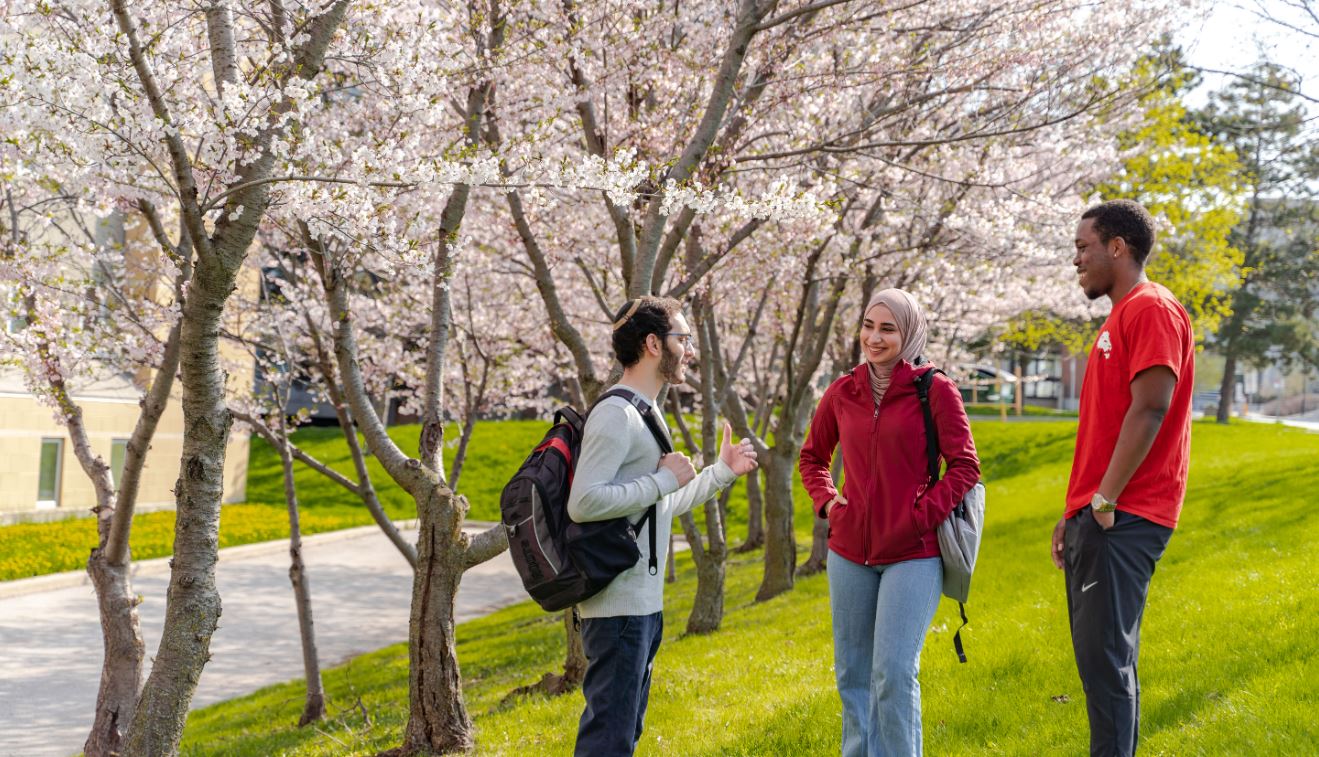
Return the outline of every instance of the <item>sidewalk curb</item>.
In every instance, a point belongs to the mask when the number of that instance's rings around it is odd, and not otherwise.
[[[36,593],[78,586],[90,586],[90,578],[84,570],[79,570],[0,582],[0,600]],[[287,551],[289,541],[285,539],[240,545],[219,550],[219,560],[229,561]],[[357,538],[381,532],[378,525],[368,525],[304,536],[302,542],[306,546]],[[133,562],[130,572],[130,580],[139,576],[169,573],[172,556]],[[492,522],[468,521],[464,523],[464,530],[480,531],[496,525]],[[393,522],[400,531],[416,529],[418,524],[416,519]]]

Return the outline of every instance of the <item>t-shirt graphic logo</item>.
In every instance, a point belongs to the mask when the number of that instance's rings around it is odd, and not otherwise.
[[[1096,347],[1101,350],[1102,350],[1106,359],[1111,356],[1112,344],[1108,332],[1104,330],[1101,334],[1096,343]]]

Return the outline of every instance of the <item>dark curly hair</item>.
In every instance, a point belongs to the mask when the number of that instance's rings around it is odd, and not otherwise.
[[[1082,214],[1081,219],[1093,219],[1093,226],[1100,238],[1105,244],[1115,237],[1123,238],[1137,263],[1143,266],[1151,251],[1155,242],[1155,226],[1153,218],[1147,209],[1136,201],[1125,199],[1119,199],[1103,202],[1090,208]]]
[[[635,365],[641,358],[647,336],[654,333],[662,338],[671,329],[671,317],[681,311],[682,305],[677,299],[663,297],[646,296],[628,301],[615,313],[612,346],[616,356],[624,367]]]

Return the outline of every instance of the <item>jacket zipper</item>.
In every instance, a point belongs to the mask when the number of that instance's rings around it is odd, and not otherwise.
[[[868,493],[869,501],[864,511],[865,512],[863,538],[863,564],[868,566],[871,564],[869,543],[871,512],[872,508],[871,503],[877,501],[877,493],[873,491]],[[876,453],[873,470],[878,470],[878,439],[877,428],[882,399],[875,403],[872,419],[872,426],[871,433],[872,439],[871,448]]]

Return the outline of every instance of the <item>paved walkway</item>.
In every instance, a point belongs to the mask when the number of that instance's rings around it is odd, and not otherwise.
[[[0,584],[0,757],[62,757],[79,751],[90,726],[99,679],[102,651],[95,597],[87,578],[75,573]],[[205,667],[193,703],[194,708],[243,695],[265,686],[303,677],[296,614],[289,578],[286,541],[224,549],[216,573],[224,610],[211,644],[212,659]],[[406,562],[375,526],[309,537],[304,542],[304,555],[313,596],[313,611],[321,664],[325,669],[363,653],[407,639],[412,574]],[[457,600],[457,620],[471,619],[526,598],[506,553],[466,573]],[[166,559],[140,562],[132,586],[146,600],[139,608],[149,663],[159,644],[169,573]]]

